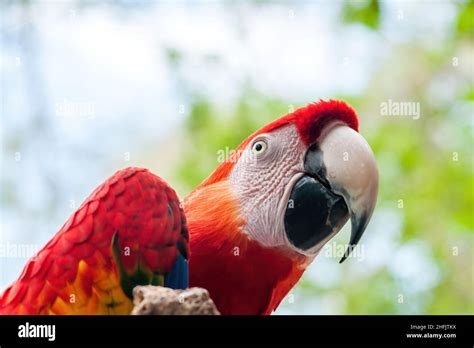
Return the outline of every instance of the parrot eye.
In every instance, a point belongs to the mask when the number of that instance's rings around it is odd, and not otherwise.
[[[252,148],[253,153],[256,155],[260,154],[266,151],[267,147],[267,143],[265,141],[261,140],[255,143]]]

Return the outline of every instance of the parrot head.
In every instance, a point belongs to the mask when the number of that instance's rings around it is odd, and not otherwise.
[[[326,244],[350,219],[351,223],[351,235],[348,248],[342,258],[341,263],[359,241],[367,226],[375,206],[378,188],[378,173],[374,156],[367,142],[358,132],[359,124],[355,111],[344,102],[331,100],[310,104],[278,119],[257,131],[241,143],[232,156],[218,167],[214,173],[185,198],[184,202],[191,237],[191,284],[206,287],[223,313],[247,313],[254,314],[271,312],[297,281],[306,267]],[[202,276],[201,267],[211,272],[219,272],[212,281],[208,275]],[[250,295],[255,304],[245,306]],[[206,255],[217,264],[210,264],[206,259]],[[239,310],[239,304],[249,310]],[[228,285],[217,284],[220,279]],[[257,301],[252,297],[266,297]],[[237,257],[231,253],[238,249]],[[238,300],[228,300],[229,295]],[[242,292],[248,299],[240,296]]]

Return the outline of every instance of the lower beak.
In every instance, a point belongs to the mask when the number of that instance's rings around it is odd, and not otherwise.
[[[335,194],[326,186],[313,174],[308,173],[300,178],[295,184],[291,192],[284,219],[286,234],[290,242],[299,249],[306,251],[312,248],[330,236],[338,232],[349,219],[349,211],[343,197]]]
[[[305,252],[310,252],[316,246],[327,241],[341,229],[350,217],[351,221],[351,235],[349,244],[340,262],[344,261],[350,254],[360,240],[368,224],[375,205],[378,186],[378,173],[372,151],[360,134],[345,126],[339,126],[327,134],[320,144],[313,144],[306,153],[304,164],[304,174],[293,187],[285,214],[284,222],[286,235],[291,243],[297,248]],[[345,160],[343,154],[348,156],[349,160]]]

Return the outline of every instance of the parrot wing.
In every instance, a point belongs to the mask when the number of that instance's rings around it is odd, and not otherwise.
[[[180,288],[188,287],[188,234],[185,218],[175,191],[161,179],[143,168],[127,168],[119,171],[96,189],[41,251],[26,264],[21,275],[4,293],[0,300],[0,314],[129,314],[132,308],[132,291],[135,285],[149,284]]]

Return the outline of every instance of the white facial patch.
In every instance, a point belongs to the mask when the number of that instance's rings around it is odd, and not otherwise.
[[[315,256],[327,242],[339,231],[340,226],[318,244],[307,250],[299,249],[289,241],[285,231],[285,214],[291,202],[290,198],[293,187],[305,173],[304,162],[308,147],[300,138],[296,127],[290,124],[265,134],[257,135],[247,146],[229,175],[230,187],[240,204],[241,214],[246,223],[242,231],[265,247],[285,247],[307,256]],[[343,197],[351,216],[365,216],[370,218],[376,201],[378,182],[378,173],[374,157],[370,147],[362,136],[354,130],[338,121],[326,125],[317,141],[322,155],[328,181],[332,192]]]
[[[279,206],[293,178],[303,172],[303,163],[307,146],[301,141],[295,126],[291,125],[286,125],[269,133],[256,136],[247,146],[232,170],[229,179],[231,186],[241,205],[242,214],[246,222],[244,232],[249,234],[251,238],[257,241],[262,245],[268,247],[274,247],[288,245],[284,229],[284,210]],[[263,141],[266,146],[262,146]]]

